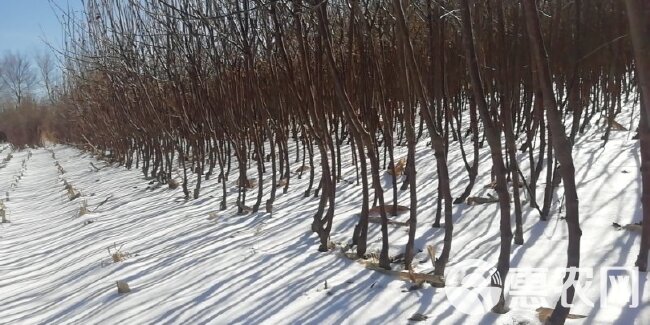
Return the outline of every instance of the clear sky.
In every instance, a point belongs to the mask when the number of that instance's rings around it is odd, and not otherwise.
[[[30,55],[36,51],[50,50],[44,42],[45,39],[54,46],[60,49],[63,35],[57,16],[62,14],[54,10],[49,0],[0,0],[0,54],[9,51],[19,52]],[[63,8],[68,8],[68,5],[72,10],[79,11],[82,9],[81,0],[50,0],[55,4]]]

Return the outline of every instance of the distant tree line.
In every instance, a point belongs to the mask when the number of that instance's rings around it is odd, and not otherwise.
[[[54,125],[57,115],[54,111],[60,81],[57,67],[53,56],[47,52],[40,52],[32,57],[18,52],[5,52],[0,55],[0,130],[4,135],[4,139],[20,147],[41,145],[43,133],[52,133],[45,130]]]

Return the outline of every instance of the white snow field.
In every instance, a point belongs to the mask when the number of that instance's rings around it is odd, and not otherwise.
[[[199,200],[184,200],[181,189],[171,190],[166,186],[152,189],[140,171],[111,166],[69,146],[49,146],[66,173],[59,175],[52,153],[45,149],[37,149],[17,151],[4,167],[0,163],[0,199],[10,198],[5,202],[9,223],[0,225],[0,324],[406,324],[416,312],[427,317],[421,324],[538,324],[536,307],[553,307],[560,291],[553,289],[562,283],[558,280],[540,288],[549,289],[547,301],[523,305],[514,303],[515,289],[509,291],[511,311],[503,316],[488,312],[475,315],[463,314],[448,302],[444,288],[434,288],[427,284],[420,290],[407,290],[413,284],[372,270],[335,252],[319,253],[317,236],[309,230],[319,199],[302,197],[308,178],[292,178],[288,194],[279,192],[272,215],[261,212],[238,217],[234,205],[236,193],[229,194],[229,210],[218,211],[221,193],[215,177],[205,183]],[[640,240],[637,232],[613,229],[612,222],[627,225],[641,220],[638,142],[631,139],[634,132],[615,132],[604,148],[596,125],[575,144],[576,177],[579,187],[582,246],[581,266],[594,269],[592,280],[584,285],[583,297],[595,303],[593,307],[580,297],[570,312],[587,318],[567,320],[567,324],[650,324],[650,286],[647,274],[639,274],[640,297],[639,307],[632,308],[613,304],[601,306],[600,269],[607,266],[633,267]],[[540,222],[537,211],[524,205],[525,245],[512,245],[512,268],[563,268],[566,262],[567,231],[562,216],[562,186],[555,196],[550,222]],[[468,259],[479,259],[495,266],[499,247],[498,204],[466,205],[454,205],[454,235],[448,270]],[[445,230],[431,227],[435,216],[437,182],[434,155],[422,140],[417,151],[419,209],[416,248],[424,251],[416,255],[417,271],[426,272],[433,270],[425,246],[435,245],[439,255]],[[344,244],[350,241],[361,202],[360,186],[340,182],[331,241]],[[452,144],[449,159],[453,196],[459,196],[466,184],[466,173],[456,145]],[[480,176],[472,196],[487,196],[491,163],[486,145],[481,152]],[[402,252],[407,239],[407,227],[390,226],[391,256]],[[370,224],[369,251],[380,250],[380,225]],[[128,257],[124,261],[113,263],[107,249],[116,246]],[[71,202],[64,187],[63,178],[83,194]],[[133,291],[118,295],[115,281],[126,280]],[[355,178],[354,166],[344,160],[344,180]],[[527,153],[519,153],[524,174],[528,176]],[[91,212],[78,217],[79,208],[85,199]],[[408,206],[408,191],[399,191],[400,204]],[[538,201],[542,202],[544,171],[538,185]],[[249,191],[247,204],[252,206],[257,191]],[[398,157],[406,156],[406,147],[398,148]],[[228,187],[232,188],[236,173],[232,170]],[[0,154],[2,160],[12,151],[7,147]],[[391,202],[389,183],[386,179],[387,201]],[[254,164],[248,177],[257,177]],[[471,153],[471,143],[467,139],[467,150]],[[407,214],[397,218],[405,222]],[[97,172],[90,163],[102,169]],[[350,159],[346,146],[345,159]],[[269,184],[270,170],[265,177]]]

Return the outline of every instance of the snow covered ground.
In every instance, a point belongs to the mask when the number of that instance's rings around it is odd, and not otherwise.
[[[45,149],[15,152],[4,168],[0,163],[0,198],[10,197],[5,203],[11,223],[0,225],[0,324],[68,323],[133,324],[222,324],[231,323],[404,324],[416,312],[427,316],[425,324],[537,324],[536,307],[553,307],[560,291],[550,290],[548,303],[525,307],[514,304],[508,314],[466,315],[455,309],[446,298],[445,289],[428,286],[418,290],[408,290],[412,284],[369,269],[334,252],[318,253],[318,238],[308,230],[319,199],[302,197],[308,177],[298,180],[294,174],[288,194],[279,194],[273,215],[265,213],[237,216],[233,206],[237,193],[229,194],[229,211],[218,211],[221,189],[215,178],[205,183],[200,199],[185,201],[181,189],[153,188],[139,171],[109,166],[75,149],[59,145],[50,147],[66,173],[59,175],[52,153]],[[579,189],[582,236],[582,266],[595,269],[591,283],[585,290],[585,297],[596,304],[592,307],[581,301],[570,312],[588,317],[566,322],[570,324],[650,324],[650,285],[646,274],[640,274],[641,301],[639,308],[600,307],[600,267],[634,265],[640,238],[636,232],[613,229],[612,222],[626,225],[640,220],[639,146],[629,132],[615,132],[605,147],[594,129],[579,139],[575,147],[576,175]],[[562,194],[560,189],[555,197],[551,221],[540,222],[536,211],[524,205],[524,246],[513,245],[512,268],[563,268],[566,262],[567,233],[560,209]],[[494,204],[472,205],[454,205],[454,235],[449,268],[468,259],[479,259],[495,265],[499,247],[498,206]],[[426,253],[426,244],[442,248],[443,229],[432,228],[436,204],[436,174],[433,154],[422,141],[417,152],[419,209],[416,248],[424,250],[416,256],[417,270],[425,272],[432,268]],[[342,182],[338,186],[337,205],[331,241],[345,244],[350,240],[362,197],[358,186]],[[455,143],[449,156],[453,196],[458,196],[465,188],[466,174]],[[487,149],[482,149],[479,179],[472,196],[486,196],[490,165]],[[406,227],[390,226],[391,255],[402,252],[407,239]],[[370,224],[369,251],[380,250],[380,225]],[[107,250],[116,246],[127,256],[126,261],[113,263]],[[81,191],[82,196],[70,202],[62,179]],[[126,279],[133,292],[119,296],[114,283]],[[344,161],[344,179],[354,179],[354,166]],[[79,208],[85,199],[91,212],[78,217]],[[408,191],[400,192],[400,204],[408,205]],[[521,154],[522,167],[527,174],[526,154]],[[544,172],[538,190],[540,202],[544,184]],[[406,155],[406,147],[398,149],[398,158]],[[256,193],[250,190],[248,202],[252,204]],[[7,149],[0,152],[0,160],[11,152]],[[254,165],[249,174],[256,175]],[[102,169],[97,172],[90,163]]]

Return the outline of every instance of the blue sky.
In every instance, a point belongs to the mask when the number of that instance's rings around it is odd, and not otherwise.
[[[62,31],[55,12],[48,0],[0,0],[0,54],[8,51],[19,52],[30,55],[38,51],[49,50],[42,39],[45,39],[54,46],[60,48],[63,36]],[[51,0],[56,4],[64,8],[69,7],[78,11],[82,8],[81,0]]]

